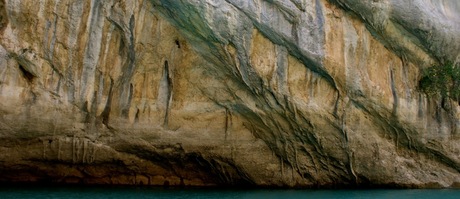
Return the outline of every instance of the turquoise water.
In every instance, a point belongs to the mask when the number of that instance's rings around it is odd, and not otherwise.
[[[235,199],[239,198],[248,199],[276,199],[280,198],[284,199],[291,198],[326,198],[349,199],[370,199],[383,198],[387,199],[404,198],[428,199],[439,198],[449,198],[456,199],[460,198],[460,190],[455,189],[435,190],[340,190],[270,190],[266,189],[254,190],[224,190],[202,189],[173,189],[151,188],[142,187],[142,188],[127,187],[109,188],[69,187],[41,187],[37,188],[23,187],[0,187],[0,199],[7,199],[38,198],[61,198],[72,199],[95,198],[122,199],[158,199],[209,199],[213,198],[222,199]]]

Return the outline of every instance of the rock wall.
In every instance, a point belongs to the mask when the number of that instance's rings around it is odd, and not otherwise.
[[[423,69],[442,62],[460,60],[460,4],[454,0],[437,1],[425,0],[408,1],[302,0],[253,1],[239,0],[109,0],[105,1],[53,0],[1,0],[0,8],[0,182],[41,182],[97,184],[128,184],[194,186],[275,186],[300,187],[369,186],[428,187],[457,187],[460,182],[459,105],[452,101],[429,98],[416,89]]]

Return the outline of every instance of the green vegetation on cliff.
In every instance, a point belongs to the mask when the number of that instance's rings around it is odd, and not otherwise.
[[[451,62],[447,62],[449,63],[439,66],[434,66],[427,69],[423,71],[423,75],[419,82],[419,86],[420,90],[427,94],[429,96],[434,97],[436,96],[444,98],[450,98],[456,101],[460,101],[460,68],[459,64],[454,64]]]

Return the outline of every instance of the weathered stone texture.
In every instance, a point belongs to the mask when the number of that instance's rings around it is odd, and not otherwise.
[[[455,102],[429,98],[416,89],[423,68],[448,61],[458,61],[460,57],[460,4],[455,0],[434,1],[426,0],[402,1],[381,0],[367,1],[345,0],[132,0],[81,1],[77,0],[0,0],[0,152],[0,181],[106,184],[192,185],[197,186],[223,185],[300,186],[356,186],[385,185],[408,187],[449,187],[460,183],[459,106]]]

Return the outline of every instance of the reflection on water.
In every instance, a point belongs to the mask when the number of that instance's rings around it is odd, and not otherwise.
[[[385,189],[369,190],[286,190],[250,189],[246,190],[242,189],[237,190],[219,189],[176,189],[172,188],[168,189],[159,188],[137,187],[99,187],[95,188],[85,187],[55,187],[51,186],[37,187],[3,187],[0,187],[0,199],[7,199],[38,198],[61,198],[72,199],[95,198],[127,199],[131,198],[174,199],[206,199],[210,198],[227,199],[241,198],[254,199],[303,198],[313,198],[362,199],[386,198],[390,199],[399,198],[415,198],[420,199],[427,198],[449,198],[456,199],[460,198],[460,189],[422,190],[383,190]]]

